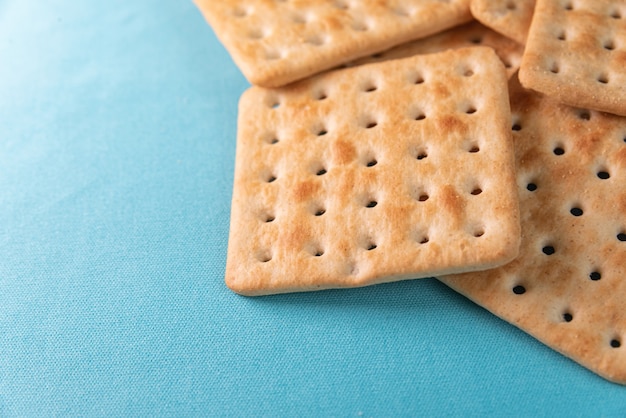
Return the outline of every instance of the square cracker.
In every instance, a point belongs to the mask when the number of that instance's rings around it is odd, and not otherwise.
[[[611,381],[626,385],[626,118],[599,112],[571,108],[539,94],[525,90],[513,82],[510,89],[522,227],[522,242],[519,257],[505,266],[489,271],[440,278],[444,283],[558,351]]]
[[[523,86],[543,93],[571,106],[588,108],[626,116],[626,1],[594,0],[538,0],[536,6],[520,70],[520,80]]]
[[[268,87],[276,87],[301,79],[351,60],[387,49],[399,44],[435,33],[470,20],[469,0],[449,0],[445,2],[434,0],[393,0],[389,1],[371,0],[326,0],[322,1],[290,0],[195,0],[197,5],[246,78],[253,84]]]
[[[470,9],[473,16],[485,25],[502,34],[516,41],[521,44],[525,44],[532,18],[535,5],[535,0],[472,0],[470,4]]]
[[[466,48],[478,45],[492,47],[502,61],[506,68],[509,78],[518,71],[523,51],[523,46],[508,38],[488,28],[477,21],[473,21],[464,25],[458,26],[438,34],[406,43],[386,51],[362,58],[351,63],[348,65],[361,65],[366,63],[383,61],[408,57],[419,54],[427,54],[441,52],[450,49]]]
[[[227,286],[239,293],[251,295],[359,286],[404,279],[489,268],[508,262],[519,253],[519,216],[510,130],[510,115],[504,67],[491,48],[478,47],[366,65],[331,72],[279,89],[250,88],[242,95],[239,107],[238,133],[226,277]]]

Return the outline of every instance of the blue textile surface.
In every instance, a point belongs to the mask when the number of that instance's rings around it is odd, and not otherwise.
[[[223,283],[233,176],[238,97],[249,86],[190,0],[77,1],[61,0],[0,0],[0,417],[99,416],[334,416],[357,417],[418,416],[626,416],[626,388],[606,381],[555,352],[430,278],[351,290],[246,298],[233,294]]]

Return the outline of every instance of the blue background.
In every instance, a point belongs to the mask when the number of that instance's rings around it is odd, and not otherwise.
[[[238,96],[249,86],[192,3],[188,0],[132,1],[0,0],[0,417],[57,416],[145,416],[252,415],[377,417],[419,415],[626,416],[626,388],[607,382],[483,310],[431,278],[351,290],[246,298],[233,294],[223,283],[233,176]]]

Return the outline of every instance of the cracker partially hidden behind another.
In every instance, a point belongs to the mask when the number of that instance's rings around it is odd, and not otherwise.
[[[349,65],[360,65],[372,62],[378,62],[393,59],[404,58],[419,54],[426,54],[440,52],[450,49],[466,48],[478,45],[492,47],[505,66],[509,77],[516,73],[519,68],[523,51],[523,47],[514,41],[489,29],[478,22],[474,21],[467,24],[459,26],[429,37],[409,42],[389,50],[360,59]]]
[[[342,0],[313,1],[297,0],[195,0],[198,7],[247,79],[253,84],[268,87],[281,86],[337,66],[345,62],[384,50],[411,40],[424,37],[471,20],[469,9],[469,0],[451,0],[444,2],[428,0],[396,0],[382,2],[378,0],[361,0],[357,2]]]
[[[512,145],[510,141],[510,118],[505,69],[491,48],[478,47],[390,61],[334,71],[279,89],[250,88],[240,99],[235,174],[225,283],[239,294],[254,295],[359,286],[434,275],[491,268],[509,261],[517,255],[519,243],[519,218]]]
[[[568,107],[539,94],[524,90],[517,84],[510,88],[522,229],[522,241],[519,258],[504,266],[490,271],[439,278],[444,283],[558,351],[611,381],[626,385],[626,118]]]
[[[485,25],[517,42],[521,44],[525,44],[533,15],[535,4],[535,0],[472,0],[470,4],[470,9],[473,16]]]
[[[571,106],[588,108],[626,116],[626,1],[594,0],[538,0],[520,70],[520,81],[524,87],[543,93]]]

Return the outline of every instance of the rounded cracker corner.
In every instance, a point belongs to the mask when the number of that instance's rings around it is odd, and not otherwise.
[[[253,289],[244,281],[235,279],[235,276],[227,273],[224,280],[226,285],[230,290],[239,295],[248,297],[253,296],[257,296],[260,294],[257,290]]]

